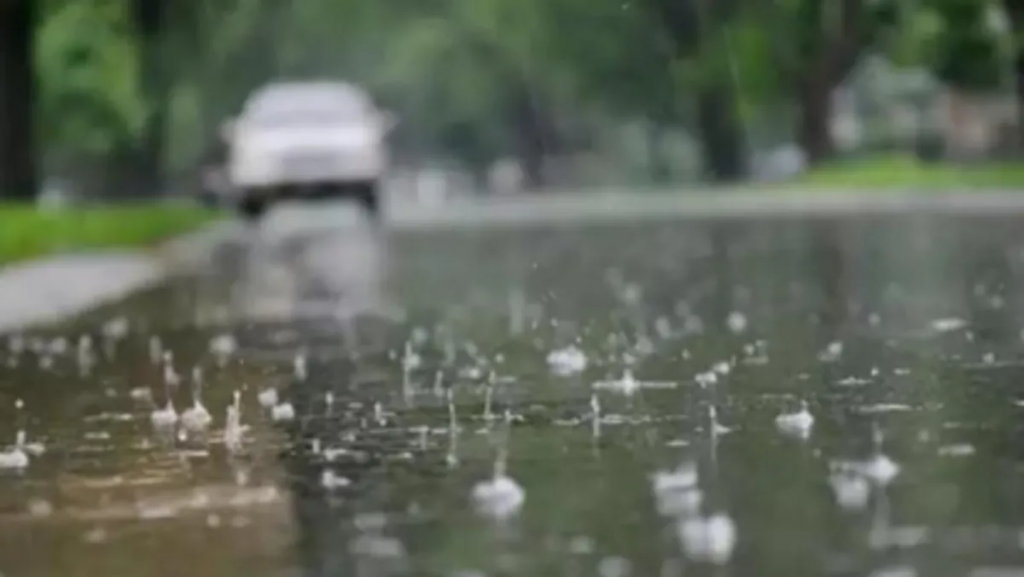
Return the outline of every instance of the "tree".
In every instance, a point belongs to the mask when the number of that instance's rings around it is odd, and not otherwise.
[[[36,19],[36,3],[31,0],[9,0],[0,4],[0,197],[20,199],[33,199],[39,187],[36,165],[35,113],[36,81],[33,50]]]
[[[809,162],[814,163],[829,159],[835,152],[835,145],[831,134],[832,100],[833,91],[849,73],[864,48],[863,2],[859,0],[837,0],[830,2],[818,0],[801,0],[797,6],[797,49],[798,59],[793,76],[801,114],[796,134]],[[837,10],[837,15],[830,19],[829,8]]]
[[[704,2],[700,0],[645,0],[648,6],[663,24],[670,47],[673,62],[689,62],[700,70],[695,77],[695,106],[697,130],[703,153],[703,162],[707,176],[714,181],[734,181],[744,177],[746,170],[745,145],[739,120],[736,90],[731,73],[730,61],[731,55],[724,34],[731,19],[735,16],[738,3],[734,0],[722,2]]]
[[[526,187],[537,189],[546,184],[546,156],[557,149],[559,140],[550,103],[551,86],[558,84],[548,62],[549,48],[544,34],[549,14],[542,9],[544,5],[533,1],[515,4],[500,0],[448,0],[435,7],[432,14],[393,18],[400,23],[395,37],[404,39],[388,46],[389,59],[379,68],[384,74],[369,81],[396,95],[408,111],[421,116],[403,124],[414,125],[422,134],[420,145],[438,146],[464,163],[479,176],[501,155],[516,156],[523,167]]]
[[[997,89],[1004,77],[1005,63],[1000,50],[999,40],[990,24],[993,5],[985,0],[931,0],[927,7],[935,12],[943,24],[941,31],[934,40],[932,65],[939,79],[949,85],[966,92],[984,91]]]
[[[43,172],[73,179],[77,188],[89,193],[98,192],[104,194],[121,189],[112,182],[123,167],[126,151],[134,151],[143,119],[143,105],[138,93],[139,88],[136,44],[128,31],[130,27],[128,16],[123,7],[113,3],[100,6],[87,2],[57,0],[42,5],[45,9],[36,30],[36,59],[39,83],[36,134],[40,142],[39,169]]]
[[[881,47],[899,34],[901,4],[895,0],[781,0],[769,3],[749,2],[745,3],[745,16],[757,21],[761,34],[768,36],[757,44],[765,49],[760,56],[760,65],[777,76],[781,90],[797,105],[795,136],[809,163],[814,164],[831,159],[837,152],[831,129],[834,92],[847,78],[865,55]]]
[[[694,133],[707,177],[721,182],[744,177],[750,118],[767,107],[787,113],[771,115],[770,139],[781,127],[792,128],[811,162],[825,161],[836,152],[830,129],[833,94],[864,54],[889,50],[894,40],[906,41],[892,14],[931,15],[944,24],[904,55],[903,63],[928,65],[953,86],[986,88],[999,62],[990,49],[992,33],[974,24],[991,4],[1001,2],[1014,23],[1024,21],[1024,0],[919,0],[911,4],[890,0],[421,0],[279,2],[275,0],[223,0],[213,3],[154,0],[41,0],[38,10],[40,108],[38,133],[45,160],[76,158],[75,170],[104,166],[132,172],[132,192],[153,193],[170,169],[185,169],[225,115],[234,114],[254,87],[278,76],[323,76],[343,78],[363,84],[402,119],[395,137],[401,157],[456,159],[479,175],[500,156],[517,156],[531,184],[544,185],[550,157],[583,150],[600,152],[628,171],[637,159],[657,177],[673,172],[668,165],[690,154],[685,134]],[[26,150],[7,143],[18,122],[2,124],[5,150]],[[10,0],[4,9],[4,26],[11,26],[13,7],[28,4]],[[1024,59],[1016,42],[1018,77],[1024,77]],[[2,43],[13,43],[19,36],[4,31]],[[4,50],[3,59],[21,58],[17,50]]]
[[[140,82],[139,93],[145,107],[141,131],[134,153],[134,177],[129,185],[136,193],[155,194],[163,189],[163,164],[165,145],[166,118],[168,106],[167,95],[171,79],[168,75],[164,44],[166,13],[167,8],[163,0],[131,0],[131,19],[140,57],[138,76]]]
[[[1010,30],[1012,50],[1012,67],[1014,78],[1014,86],[1018,109],[1018,135],[1021,145],[1024,145],[1024,0],[1003,0],[1002,6],[1008,22]]]

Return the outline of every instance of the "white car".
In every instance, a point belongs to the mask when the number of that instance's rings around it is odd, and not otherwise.
[[[273,201],[283,198],[348,197],[358,201],[374,219],[380,216],[380,183],[388,163],[386,136],[394,124],[394,117],[378,108],[363,89],[348,83],[331,81],[274,82],[256,90],[247,100],[239,116],[225,124],[224,135],[228,143],[227,186],[223,189],[234,195],[233,202],[246,217],[259,218]]]

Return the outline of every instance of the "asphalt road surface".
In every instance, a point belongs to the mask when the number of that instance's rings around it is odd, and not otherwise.
[[[187,278],[58,330],[12,341],[0,357],[0,440],[21,427],[47,450],[33,453],[25,472],[0,477],[0,573],[6,576],[93,575],[512,575],[768,575],[1014,575],[1024,571],[1024,503],[1020,425],[1024,402],[1024,212],[981,199],[967,211],[948,199],[926,205],[787,209],[781,204],[739,211],[655,199],[618,212],[565,201],[458,206],[444,218],[407,209],[385,233],[366,227],[349,206],[285,207],[257,228],[234,227],[197,278]],[[162,437],[152,415],[171,397],[179,414],[193,404],[193,391],[214,418],[207,433]],[[226,414],[237,390],[244,431],[236,447]],[[276,409],[262,406],[271,388],[279,397]],[[202,368],[202,388],[194,387],[194,366]]]

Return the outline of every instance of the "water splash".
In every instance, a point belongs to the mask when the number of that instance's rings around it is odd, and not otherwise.
[[[709,430],[713,439],[732,432],[732,429],[724,425],[719,421],[717,407],[713,404],[709,404],[708,409]]]
[[[78,367],[79,376],[83,378],[90,376],[93,368],[96,364],[96,357],[93,345],[92,338],[88,335],[83,335],[79,338],[76,350],[76,363]]]
[[[724,513],[716,513],[706,516],[688,516],[679,520],[676,525],[676,529],[684,554],[693,561],[718,565],[724,565],[730,560],[736,543],[737,535],[735,524],[731,517]]]
[[[166,386],[171,387],[176,387],[180,386],[181,378],[175,369],[173,353],[170,351],[165,351],[163,355],[163,379]]]
[[[584,352],[576,345],[569,345],[569,346],[551,351],[547,356],[546,361],[551,372],[559,376],[571,376],[583,372],[588,365],[588,359]]]
[[[691,461],[685,461],[676,468],[672,470],[657,471],[651,477],[652,490],[654,494],[656,507],[660,514],[667,517],[678,518],[697,514],[703,501],[703,494],[698,485],[698,472],[696,464]]]
[[[864,509],[867,505],[870,494],[870,486],[868,481],[855,467],[851,467],[848,463],[835,462],[830,465],[832,471],[829,477],[829,483],[832,489],[836,502],[841,508],[851,511],[859,511]]]
[[[150,415],[151,424],[154,430],[158,435],[163,436],[173,434],[177,426],[179,417],[174,405],[171,393],[171,382],[165,377],[163,382],[165,393],[165,405],[162,407],[155,407]]]
[[[277,404],[272,407],[270,412],[271,420],[275,422],[286,422],[294,420],[296,414],[293,405],[289,402],[285,401]]]
[[[209,350],[216,360],[218,367],[224,367],[230,359],[238,350],[238,343],[234,336],[230,334],[223,334],[212,338],[209,343]]]
[[[19,471],[26,469],[29,465],[30,460],[27,451],[25,450],[26,434],[24,430],[18,430],[16,436],[14,445],[6,450],[0,452],[0,469],[4,470]]]
[[[619,393],[628,396],[632,396],[642,389],[673,389],[678,386],[678,382],[668,381],[642,381],[636,379],[631,369],[627,368],[623,370],[623,376],[616,380],[608,380],[596,382],[592,385],[594,389],[601,390],[606,390]]]
[[[163,358],[164,349],[160,337],[156,335],[149,336],[148,345],[148,350],[150,362],[155,365],[159,364]]]
[[[776,427],[785,435],[804,440],[809,439],[815,420],[814,416],[810,413],[808,404],[806,400],[801,400],[800,404],[801,408],[798,412],[784,413],[777,416],[775,420]]]
[[[343,476],[338,475],[331,469],[327,468],[321,473],[320,483],[322,487],[328,490],[333,490],[347,487],[351,485],[351,480]]]
[[[192,405],[182,413],[180,421],[181,426],[180,435],[180,440],[185,441],[189,435],[199,436],[205,433],[212,423],[212,417],[208,410],[202,402],[202,395],[203,375],[200,367],[194,367],[192,381],[193,388],[192,393]]]
[[[277,389],[273,387],[269,387],[260,391],[257,395],[257,399],[261,407],[268,410],[277,405],[279,401],[279,395]]]
[[[306,380],[308,377],[308,369],[307,356],[305,352],[299,352],[293,360],[293,375],[296,380],[301,382]]]
[[[480,482],[472,489],[472,497],[476,510],[483,515],[498,521],[504,521],[518,514],[525,502],[526,494],[524,490],[516,481],[506,474],[506,457],[505,449],[501,449],[495,462],[493,478]]]
[[[233,393],[233,402],[226,408],[226,415],[224,435],[224,442],[226,450],[231,454],[240,454],[243,450],[243,438],[247,428],[241,421],[242,416],[241,411],[241,392],[236,389]]]

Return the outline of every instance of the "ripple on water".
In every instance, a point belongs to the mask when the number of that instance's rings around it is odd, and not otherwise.
[[[1013,506],[1021,490],[1011,441],[1024,384],[1014,301],[981,294],[1004,321],[964,312],[958,298],[938,289],[959,283],[971,269],[935,279],[954,264],[933,270],[920,254],[895,263],[893,253],[911,245],[900,228],[848,228],[826,271],[842,260],[844,290],[806,270],[800,224],[778,227],[752,222],[729,250],[699,225],[602,230],[581,254],[570,231],[539,231],[528,236],[496,232],[400,247],[399,283],[408,319],[340,330],[338,319],[149,331],[131,315],[117,314],[91,338],[11,337],[0,357],[0,377],[28,401],[24,425],[0,397],[0,441],[11,443],[19,426],[47,446],[20,475],[0,478],[0,562],[30,551],[44,559],[42,547],[14,538],[9,527],[31,523],[40,543],[69,526],[104,555],[125,560],[141,550],[132,533],[153,538],[174,558],[195,557],[195,572],[227,575],[236,569],[203,571],[210,558],[233,555],[231,568],[268,553],[259,528],[271,517],[289,518],[287,551],[299,532],[317,532],[304,552],[307,566],[354,568],[346,574],[553,574],[631,575],[701,573],[701,565],[722,565],[729,574],[791,575],[797,563],[810,575],[827,561],[851,574],[930,575],[916,560],[933,558],[976,575],[1021,562],[1024,515]],[[201,439],[154,436],[150,415],[155,403],[192,407],[191,366],[203,368],[202,405],[210,410],[209,435]],[[806,399],[814,426],[781,428],[809,432],[802,443],[783,441],[777,417],[799,413],[799,400]],[[841,323],[820,312],[820,303],[842,293],[854,300]],[[219,530],[244,535],[246,555],[213,544]],[[224,434],[236,390],[244,435]],[[69,546],[60,553],[87,565],[99,558]],[[160,560],[132,572],[147,577]],[[450,256],[440,262],[420,244]],[[944,227],[942,240],[957,236],[956,228]],[[867,245],[888,238],[875,253]]]

